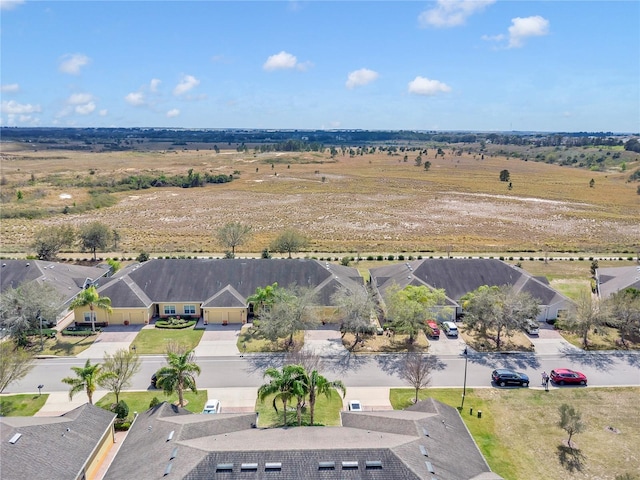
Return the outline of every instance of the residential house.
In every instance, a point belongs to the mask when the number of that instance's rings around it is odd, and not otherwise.
[[[116,414],[87,403],[58,417],[0,417],[0,480],[46,479],[88,480],[93,478],[115,440],[113,427]]]
[[[402,288],[408,285],[419,286],[423,285],[433,289],[444,289],[447,297],[446,306],[451,307],[452,319],[460,317],[464,312],[460,302],[462,296],[484,285],[493,286],[511,285],[517,292],[526,292],[539,301],[541,307],[538,320],[543,321],[557,318],[559,313],[567,310],[573,305],[572,301],[552,288],[545,278],[532,276],[523,270],[507,263],[496,259],[424,259],[370,269],[371,283],[383,299],[390,285],[396,284]]]
[[[601,299],[605,299],[614,293],[630,288],[634,288],[640,290],[640,266],[613,267],[601,268],[596,269],[596,277],[597,293]]]
[[[360,289],[364,287],[363,280],[356,269],[309,259],[154,259],[143,263],[132,265],[120,271],[98,289],[99,295],[110,298],[112,313],[95,309],[97,324],[144,324],[155,318],[173,317],[177,316],[202,319],[206,323],[246,323],[250,318],[252,306],[247,300],[259,288],[277,283],[282,287],[298,286],[313,288],[317,294],[320,306],[331,307],[331,297],[338,288]],[[76,323],[90,322],[88,306],[74,310]]]
[[[105,480],[120,480],[124,478],[155,479],[213,480],[260,479],[282,480],[303,479],[432,480],[498,480],[502,478],[491,471],[456,409],[428,398],[403,411],[342,412],[342,427],[256,428],[257,415],[224,413],[215,415],[192,414],[175,406],[164,403],[138,415],[105,476]]]

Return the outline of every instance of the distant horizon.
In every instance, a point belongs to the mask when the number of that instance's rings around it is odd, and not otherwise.
[[[444,0],[281,1],[181,0],[146,1],[0,0],[2,40],[0,125],[23,127],[204,129],[486,132],[640,132],[640,1],[578,0],[574,1]]]

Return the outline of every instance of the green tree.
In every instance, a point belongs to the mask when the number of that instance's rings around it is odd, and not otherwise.
[[[444,306],[446,297],[443,289],[434,289],[432,290],[425,286],[415,286],[409,285],[402,289],[395,283],[387,291],[385,297],[385,301],[387,308],[387,317],[391,320],[393,328],[398,332],[408,334],[409,336],[409,343],[413,343],[419,332],[425,330],[425,320],[431,316],[439,316],[444,314],[444,310],[440,306]]]
[[[501,182],[509,182],[510,180],[510,172],[507,170],[505,169],[500,172],[500,176],[499,177]]]
[[[586,424],[582,420],[581,413],[574,408],[574,407],[567,404],[562,404],[559,409],[560,418],[557,425],[568,433],[569,437],[567,443],[570,448],[573,448],[571,441],[573,435],[583,432],[586,428]]]
[[[481,337],[490,338],[490,334],[495,343],[497,351],[501,349],[503,336],[512,336],[515,331],[524,330],[528,319],[537,318],[540,309],[539,302],[526,292],[518,292],[509,285],[499,286],[488,286],[484,285],[462,297],[461,302],[465,312],[464,323],[470,330],[478,332]]]
[[[425,161],[423,165],[425,171],[429,171],[431,167],[431,162],[429,161]]]
[[[96,312],[95,311],[96,308],[103,310],[108,313],[112,313],[111,303],[111,299],[107,297],[101,297],[97,291],[95,286],[91,285],[79,293],[77,297],[69,304],[69,309],[73,310],[77,308],[89,307],[91,320],[92,331],[95,331]]]
[[[31,370],[34,366],[34,358],[32,354],[23,348],[13,344],[12,342],[5,341],[0,343],[0,393],[2,393],[8,385],[25,377]]]
[[[582,292],[574,308],[571,309],[566,320],[562,322],[562,326],[580,336],[583,349],[588,349],[589,343],[589,333],[605,323],[609,316],[606,308],[607,304],[601,305],[595,297],[589,292]]]
[[[62,247],[70,246],[76,241],[76,233],[74,228],[70,226],[52,226],[42,229],[37,232],[34,242],[32,246],[40,260],[49,261],[55,260]]]
[[[399,373],[400,377],[408,382],[415,389],[415,396],[414,403],[417,403],[420,389],[427,387],[431,381],[431,373],[433,369],[433,363],[427,356],[417,353],[410,353],[405,356]]]
[[[184,407],[184,390],[189,388],[192,392],[197,393],[195,376],[201,374],[201,369],[195,362],[195,356],[192,350],[181,353],[168,352],[167,356],[167,361],[168,365],[159,369],[157,373],[157,380],[156,385],[161,388],[168,396],[176,392],[178,396],[179,407]]]
[[[230,222],[221,227],[216,234],[218,242],[227,248],[231,248],[231,258],[235,257],[235,248],[245,243],[248,238],[252,228],[239,222]]]
[[[50,283],[41,283],[33,281],[21,284],[16,288],[9,288],[0,295],[0,325],[6,330],[17,345],[23,346],[27,345],[27,335],[29,331],[40,329],[40,321],[54,323],[63,309],[63,297]]]
[[[308,240],[299,231],[292,229],[287,229],[275,238],[270,247],[270,250],[280,253],[288,253],[288,258],[292,258],[292,253],[297,253],[308,245]]]
[[[354,290],[341,286],[335,292],[331,298],[332,304],[336,306],[340,315],[342,337],[347,333],[352,333],[355,337],[354,342],[349,349],[351,350],[361,341],[361,336],[371,330],[372,327],[371,318],[375,310],[375,302],[373,293],[370,289]]]
[[[415,166],[420,167],[422,164],[422,157],[423,156],[419,155],[415,158]]]
[[[138,372],[141,366],[141,362],[138,354],[125,348],[118,350],[112,354],[105,353],[102,370],[106,375],[101,380],[100,386],[105,388],[114,393],[115,399],[115,403],[119,403],[119,396],[123,388],[130,386],[132,376]]]
[[[98,250],[104,251],[112,244],[113,236],[112,230],[105,224],[98,222],[93,222],[80,228],[79,234],[82,251],[88,251],[92,252],[94,261],[97,259],[96,252]]]
[[[627,348],[627,340],[633,336],[638,336],[640,329],[640,290],[633,288],[627,288],[627,289],[617,292],[607,299],[609,318],[608,322],[612,323],[618,330],[622,344]]]
[[[305,372],[303,367],[299,365],[286,365],[280,370],[272,367],[265,370],[264,377],[270,378],[269,382],[259,387],[258,392],[258,397],[262,402],[267,396],[274,395],[273,402],[273,408],[278,413],[277,402],[282,402],[283,406],[283,426],[287,426],[287,405],[291,399],[306,394],[305,385]]]
[[[76,377],[64,377],[61,381],[71,386],[69,393],[69,399],[72,400],[75,394],[84,390],[87,395],[89,403],[93,405],[93,395],[95,392],[97,387],[103,380],[104,375],[100,364],[91,364],[90,359],[87,359],[84,367],[70,367],[76,373]]]
[[[277,288],[270,309],[262,309],[259,316],[260,320],[260,330],[265,337],[272,341],[276,341],[280,338],[288,337],[286,347],[293,347],[293,337],[298,331],[303,330],[317,323],[313,318],[312,313],[317,304],[317,294],[310,288],[295,286],[288,288]]]
[[[247,298],[247,302],[254,304],[254,310],[255,314],[259,315],[262,310],[265,309],[267,310],[271,308],[276,298],[276,293],[278,289],[278,283],[274,282],[272,285],[268,285],[264,287],[257,287],[255,293]]]
[[[332,391],[341,391],[343,399],[346,395],[346,387],[340,380],[330,381],[313,369],[306,379],[307,385],[306,391],[308,391],[309,399],[310,425],[313,426],[314,424],[315,404],[319,395],[324,395],[328,398],[330,398]]]

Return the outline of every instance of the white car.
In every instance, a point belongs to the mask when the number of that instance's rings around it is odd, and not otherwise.
[[[350,400],[348,403],[348,407],[349,411],[356,412],[362,412],[363,410],[361,402],[358,400]]]
[[[221,405],[219,400],[215,399],[208,399],[205,405],[202,413],[205,414],[215,414],[220,413],[221,409]]]
[[[538,322],[530,319],[526,321],[525,327],[525,331],[530,335],[539,335],[539,327]]]
[[[443,327],[443,329],[446,335],[452,337],[458,337],[458,331],[457,327],[454,322],[446,321],[442,323]]]

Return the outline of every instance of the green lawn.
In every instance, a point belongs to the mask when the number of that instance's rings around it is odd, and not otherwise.
[[[140,392],[121,392],[120,399],[125,401],[129,408],[129,417],[133,418],[134,412],[140,413],[149,409],[149,404],[154,397],[157,397],[160,402],[167,401],[171,403],[176,402],[178,398],[176,393],[168,397],[160,390],[151,390]],[[190,391],[184,393],[185,400],[189,403],[184,408],[194,413],[199,413],[203,410],[207,397],[207,393],[206,389],[200,389],[197,394]],[[107,409],[115,402],[115,397],[113,393],[109,393],[99,400],[96,405],[101,407]]]
[[[467,389],[464,408],[460,414],[493,471],[509,480],[536,480],[544,478],[561,478],[565,480],[592,478],[613,478],[620,474],[640,472],[640,457],[637,453],[637,447],[640,443],[640,413],[637,400],[640,388],[568,388],[549,391],[526,389]],[[580,412],[587,427],[586,431],[572,437],[578,449],[568,454],[562,443],[569,437],[557,424],[559,419],[558,408],[563,402],[573,406]],[[420,398],[432,397],[455,408],[460,406],[462,389],[434,389],[421,390]],[[391,389],[390,399],[394,408],[404,408],[409,405],[413,394],[413,389]],[[482,410],[482,419],[477,417],[477,410]]]
[[[66,336],[58,333],[56,337],[43,339],[44,350],[40,350],[40,340],[39,336],[33,336],[29,337],[30,344],[29,349],[33,354],[38,355],[74,356],[87,349],[97,339],[97,335],[91,335],[86,337],[82,336]]]
[[[46,402],[48,394],[39,395],[37,394],[19,394],[13,395],[0,396],[0,416],[32,416],[40,410]]]
[[[151,329],[143,329],[140,331],[131,345],[135,345],[138,354],[166,354],[167,346],[173,343],[183,345],[189,350],[194,349],[201,340],[204,330],[194,330],[193,328],[179,329],[164,329],[155,328]]]
[[[335,426],[340,425],[340,412],[342,409],[342,399],[339,393],[333,391],[329,399],[323,395],[317,398],[315,407],[314,420],[315,425]],[[283,418],[282,403],[277,401],[278,413],[273,409],[273,396],[268,396],[262,402],[258,399],[256,402],[256,410],[259,414],[259,427],[263,428],[280,427],[283,425]],[[287,424],[290,426],[297,426],[296,405],[298,401],[294,400],[287,404]],[[307,405],[302,411],[302,425],[309,425],[310,418],[307,400]]]

